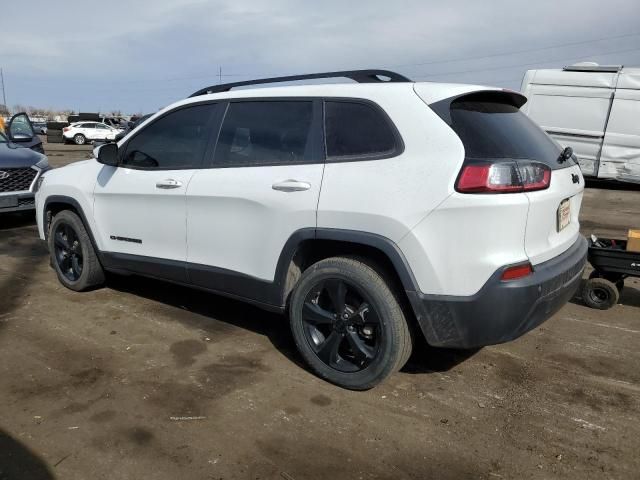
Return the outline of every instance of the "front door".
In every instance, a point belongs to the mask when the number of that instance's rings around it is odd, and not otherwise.
[[[22,147],[30,148],[43,153],[42,150],[42,142],[36,133],[26,113],[18,113],[10,119],[7,130],[10,139]]]
[[[213,105],[200,105],[178,109],[164,115],[152,122],[125,143],[119,146],[120,163],[118,167],[103,166],[95,188],[95,219],[107,257],[111,257],[111,266],[116,269],[120,261],[127,269],[154,276],[180,281],[187,280],[184,265],[186,257],[186,214],[185,193],[196,169],[200,168],[211,134],[209,122],[212,117]]]

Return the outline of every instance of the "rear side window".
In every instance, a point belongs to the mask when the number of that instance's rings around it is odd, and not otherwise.
[[[325,129],[327,158],[331,160],[350,159],[384,158],[399,153],[399,147],[394,128],[380,109],[365,103],[342,101],[325,101]]]
[[[230,103],[223,122],[214,157],[214,165],[219,167],[291,164],[312,162],[312,137],[313,101],[260,101],[258,102],[240,102]]]
[[[518,159],[534,160],[548,165],[552,168],[574,164],[572,160],[560,165],[557,160],[562,148],[517,107],[501,99],[496,95],[470,95],[452,102],[450,108],[451,126],[464,144],[466,158],[475,160]]]
[[[209,123],[216,105],[209,104],[183,108],[169,113],[146,127],[133,137],[128,143],[122,165],[134,168],[171,169],[198,168],[201,164],[205,149],[208,141],[211,137],[211,133],[208,129]]]
[[[82,124],[78,125],[78,128],[82,128],[87,129],[87,128],[92,129],[90,128],[95,128],[95,124],[89,123],[84,123],[86,124]]]

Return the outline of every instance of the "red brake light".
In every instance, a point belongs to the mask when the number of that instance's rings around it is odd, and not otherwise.
[[[69,127],[64,127],[63,130],[63,132],[65,132],[69,130],[71,128]]]
[[[502,274],[501,280],[506,281],[518,279],[525,277],[531,274],[533,271],[531,264],[527,262],[528,263],[518,265],[505,269]]]
[[[504,193],[530,191],[545,189],[550,186],[551,170],[549,166],[537,162],[521,161],[517,162],[471,163],[464,166],[457,181],[456,189],[463,193]]]

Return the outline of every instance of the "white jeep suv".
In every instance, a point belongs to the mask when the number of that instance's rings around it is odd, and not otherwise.
[[[586,260],[587,242],[579,233],[578,216],[585,182],[570,150],[564,150],[519,110],[527,99],[517,92],[479,86],[415,83],[393,72],[372,70],[285,77],[209,87],[153,115],[118,143],[97,147],[96,158],[46,172],[37,194],[37,217],[40,237],[47,240],[56,274],[65,287],[80,291],[103,284],[105,271],[159,278],[243,300],[267,309],[287,313],[299,352],[317,375],[349,389],[369,389],[406,363],[417,334],[433,346],[471,348],[513,340],[543,322],[570,299],[579,284]],[[341,76],[357,83],[292,86],[231,90],[237,86]]]

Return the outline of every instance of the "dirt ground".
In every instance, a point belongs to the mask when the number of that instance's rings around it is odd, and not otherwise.
[[[87,293],[73,293],[60,285],[51,269],[31,215],[11,215],[0,217],[0,479],[286,479],[501,479],[640,479],[640,282],[628,280],[619,305],[605,312],[588,309],[577,298],[539,328],[514,342],[469,353],[432,349],[422,344],[408,366],[376,389],[359,393],[341,390],[316,378],[301,365],[284,318],[234,301],[142,278],[112,278],[106,288]],[[584,232],[620,235],[634,222],[640,227],[640,190],[616,190],[608,186],[586,190],[582,223]],[[50,159],[55,166],[86,156],[88,149],[50,145]]]

